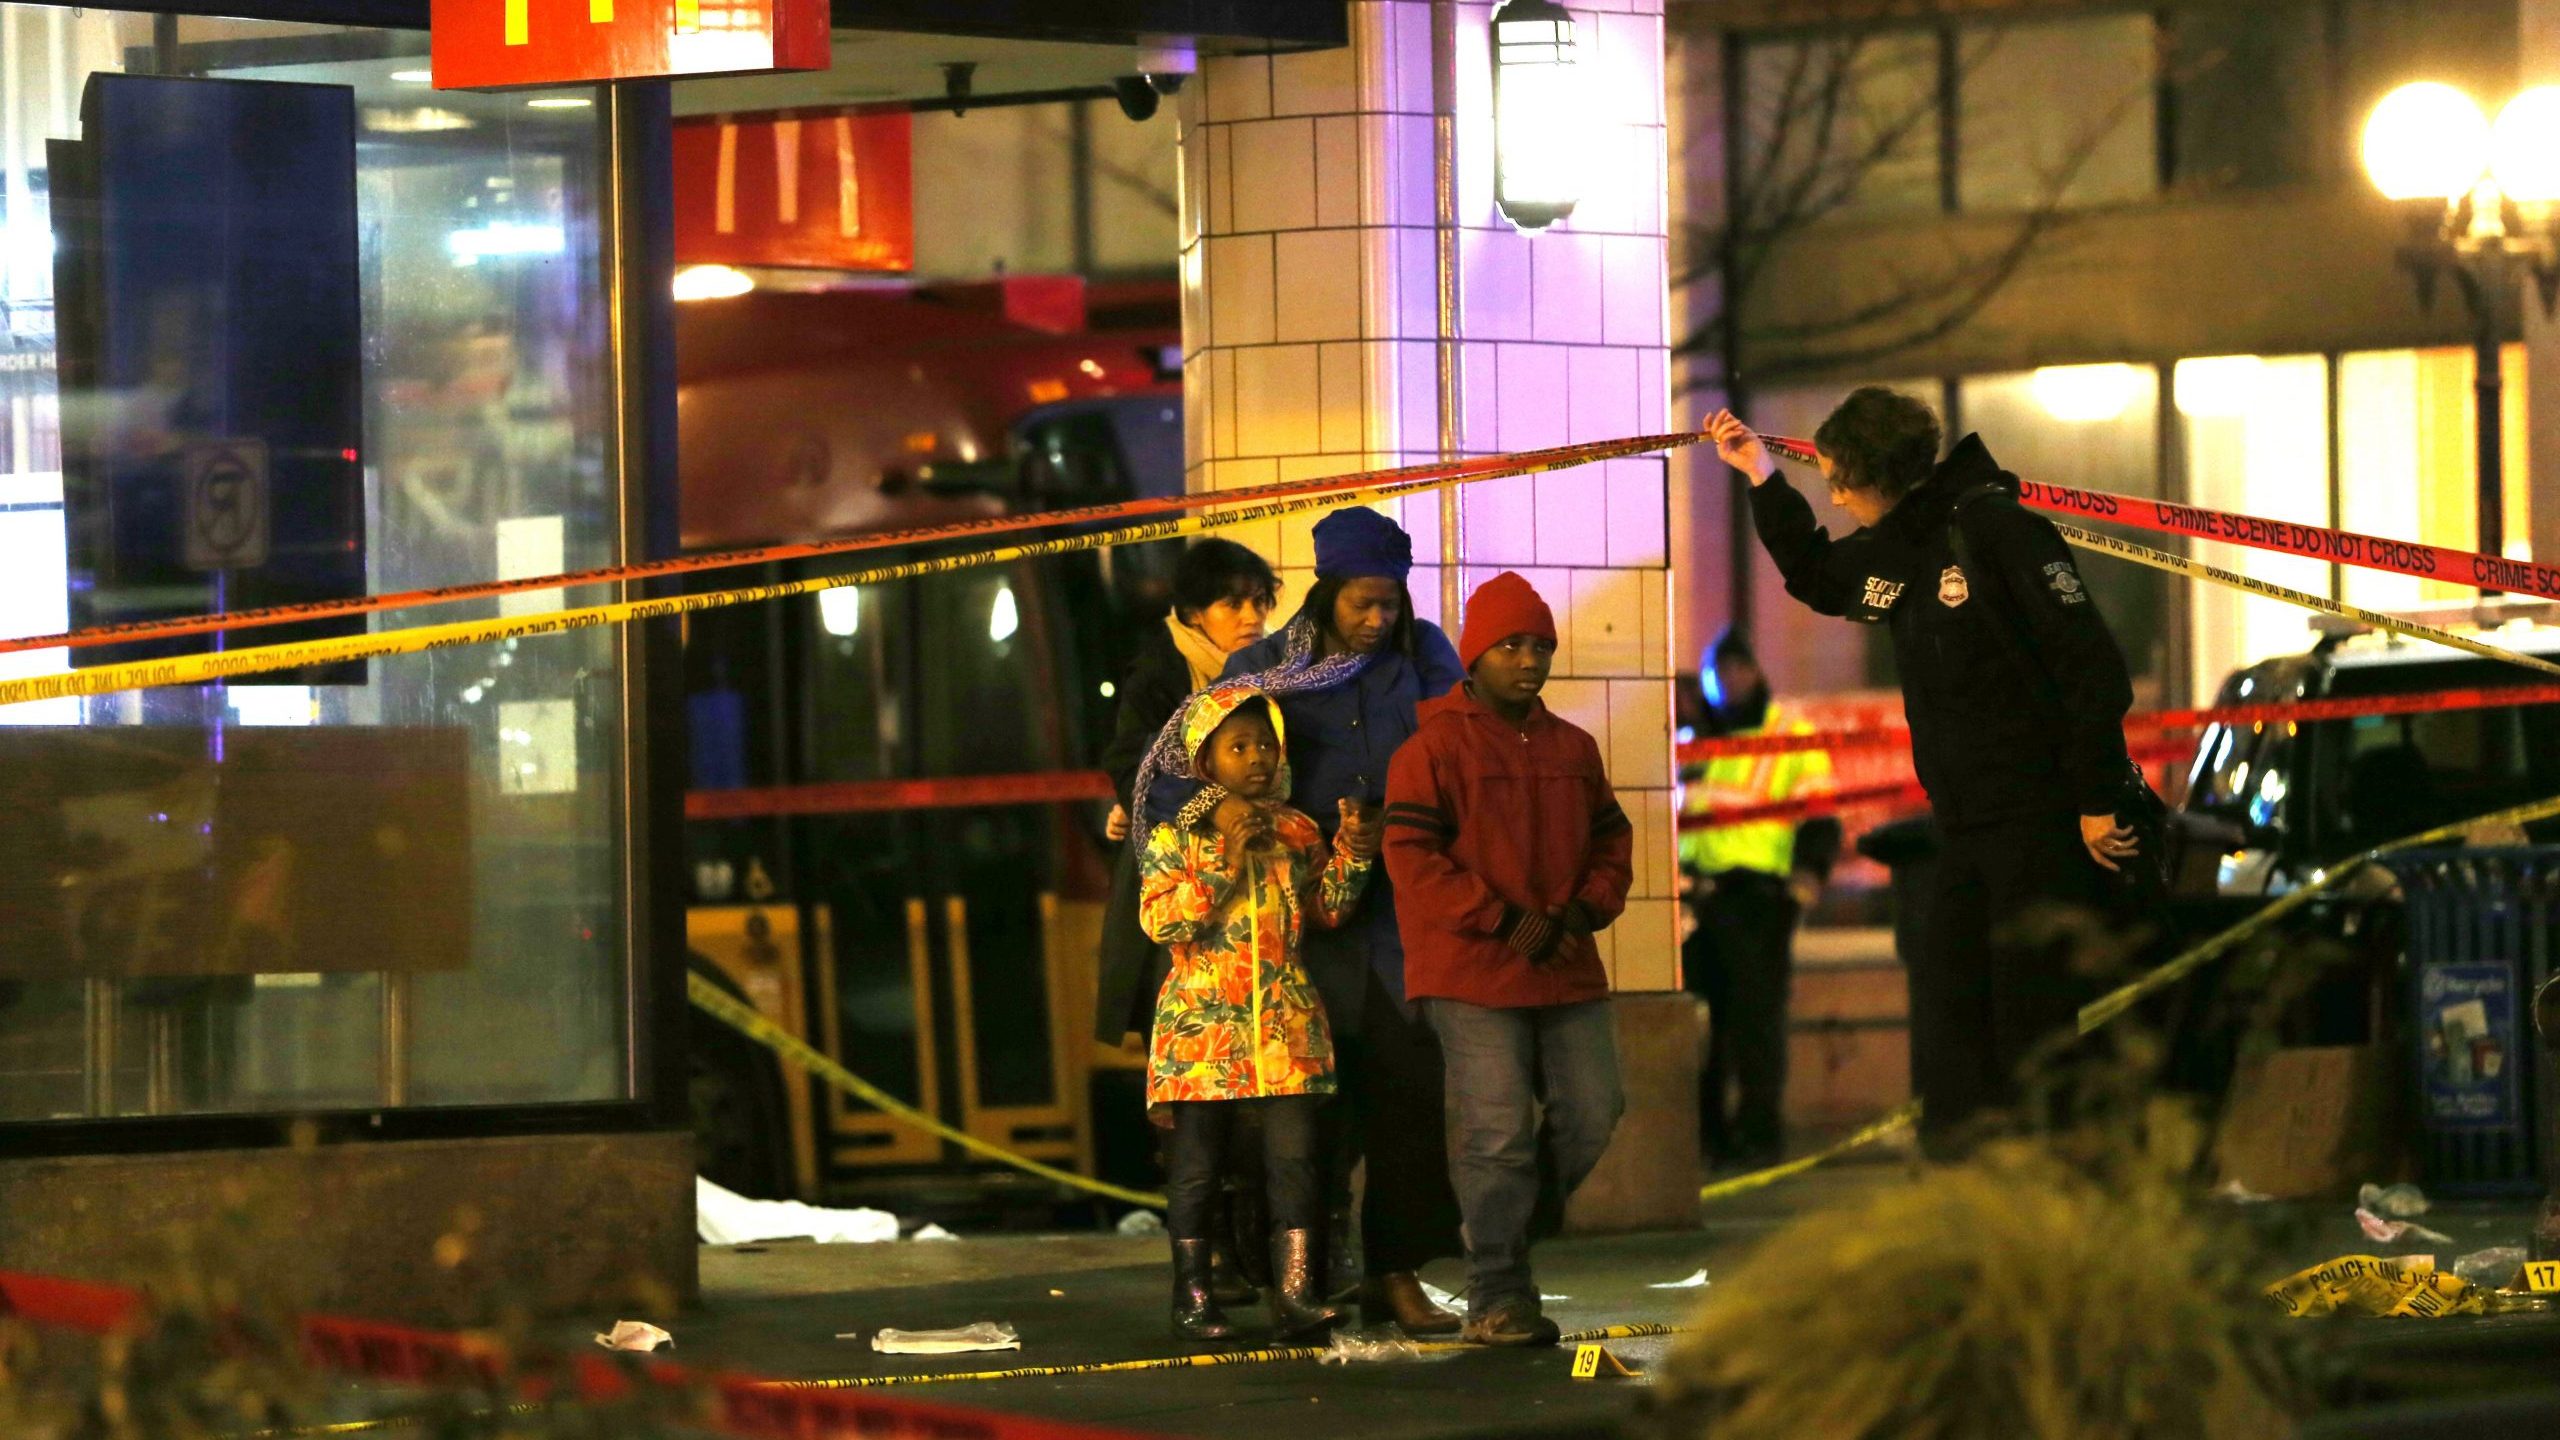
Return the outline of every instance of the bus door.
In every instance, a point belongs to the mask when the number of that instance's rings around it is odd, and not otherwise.
[[[857,1074],[973,1136],[1053,1163],[1084,1164],[1087,1154],[1080,1071],[1072,1073],[1055,983],[1057,813],[1051,804],[950,805],[933,796],[902,809],[796,816],[794,848],[806,898],[832,916],[834,963],[819,967],[821,1043]],[[1054,642],[1038,599],[1035,565],[981,568],[829,593],[795,605],[799,674],[802,782],[951,780],[1057,769],[1064,758],[1064,731],[1046,652]],[[864,1170],[966,1159],[932,1138],[840,1096],[830,1102],[829,1172],[842,1181]]]

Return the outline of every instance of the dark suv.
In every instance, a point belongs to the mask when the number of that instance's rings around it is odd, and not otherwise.
[[[2246,726],[2210,726],[2199,740],[2183,808],[2190,815],[2236,826],[2244,843],[2221,861],[2217,887],[2223,895],[2281,894],[2330,864],[2392,839],[2497,809],[2560,795],[2560,703]],[[2214,704],[2220,707],[2523,686],[2537,683],[2537,673],[2433,644],[2368,633],[2324,640],[2309,653],[2260,661],[2229,676]],[[2513,625],[2481,637],[2526,654],[2560,655],[2560,627]],[[2560,839],[2560,827],[2529,827],[2537,841]]]

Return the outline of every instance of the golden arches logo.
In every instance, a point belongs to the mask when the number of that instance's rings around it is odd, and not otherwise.
[[[504,44],[511,47],[524,46],[530,44],[530,12],[532,0],[504,0],[503,14]],[[701,28],[701,0],[673,0],[673,31],[678,34],[696,34]],[[588,19],[591,24],[611,24],[616,17],[614,0],[587,0]]]

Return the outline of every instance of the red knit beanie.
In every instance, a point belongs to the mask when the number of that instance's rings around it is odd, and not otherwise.
[[[1462,666],[1469,668],[1487,650],[1511,636],[1528,632],[1554,642],[1558,636],[1551,610],[1528,582],[1516,573],[1504,571],[1477,588],[1466,603],[1458,649]]]

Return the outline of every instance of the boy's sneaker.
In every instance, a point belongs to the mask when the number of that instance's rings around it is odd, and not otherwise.
[[[1484,1316],[1468,1319],[1460,1337],[1467,1344],[1503,1347],[1547,1347],[1559,1344],[1560,1328],[1544,1315],[1535,1300],[1517,1300],[1500,1303]]]

